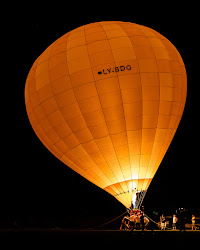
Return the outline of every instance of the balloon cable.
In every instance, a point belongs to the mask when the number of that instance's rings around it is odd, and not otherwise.
[[[120,215],[113,219],[105,223],[104,223],[92,228],[86,228],[81,230],[93,230],[101,227],[107,225],[116,220],[122,216],[127,213],[129,213],[128,209],[129,210],[131,209],[127,208],[127,211],[126,211]],[[143,213],[147,218],[158,226],[160,224],[149,217],[149,216],[144,213]],[[171,229],[170,227],[166,227],[166,228]],[[136,209],[140,211],[142,210],[138,209]],[[127,219],[129,219],[128,217]]]
[[[126,210],[125,212],[113,219],[105,223],[99,225],[95,227],[87,229],[82,229],[85,230],[93,230],[97,228],[101,227],[110,223],[116,220],[128,212]]]

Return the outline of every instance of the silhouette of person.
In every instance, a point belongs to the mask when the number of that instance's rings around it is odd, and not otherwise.
[[[185,209],[183,209],[182,211],[181,209],[180,216],[180,232],[183,231],[185,232]]]
[[[144,217],[143,213],[141,213],[140,220],[142,231],[144,231]]]

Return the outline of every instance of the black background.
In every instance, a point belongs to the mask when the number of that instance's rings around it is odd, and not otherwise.
[[[31,127],[26,112],[24,98],[24,90],[26,78],[33,63],[40,54],[54,41],[71,30],[87,23],[112,20],[133,22],[153,28],[169,39],[179,51],[185,64],[188,78],[188,89],[186,105],[179,127],[171,144],[150,186],[144,201],[146,211],[155,210],[161,212],[171,212],[180,207],[184,207],[200,211],[199,198],[199,123],[198,119],[199,111],[199,23],[196,11],[197,6],[173,6],[173,4],[161,5],[144,4],[140,6],[130,5],[130,2],[119,3],[115,2],[105,3],[101,2],[92,5],[88,3],[63,6],[57,6],[55,10],[50,12],[45,8],[41,10],[39,5],[33,10],[32,6],[24,6],[24,10],[11,15],[11,21],[4,25],[5,35],[3,39],[2,54],[5,53],[4,68],[2,74],[5,78],[2,82],[6,89],[2,94],[2,140],[1,183],[0,228],[8,228],[16,224],[20,227],[52,227],[56,226],[65,227],[84,227],[95,226],[119,215],[125,211],[125,207],[109,194],[89,182],[66,166],[51,154],[38,139]]]

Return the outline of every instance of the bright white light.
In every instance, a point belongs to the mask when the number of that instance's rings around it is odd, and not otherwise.
[[[137,193],[140,193],[140,191],[136,191],[138,192],[135,192],[132,198],[132,199],[133,208],[137,208],[136,207],[137,203],[136,205],[137,201]]]
[[[135,191],[137,188],[137,184],[135,182],[131,181],[129,183],[129,192]]]

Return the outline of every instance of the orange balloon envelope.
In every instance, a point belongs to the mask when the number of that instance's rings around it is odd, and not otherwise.
[[[132,199],[137,192],[147,190],[171,142],[180,121],[185,106],[187,88],[186,83],[186,73],[183,61],[178,51],[166,38],[156,31],[144,26],[132,23],[107,21],[89,24],[73,30],[64,35],[48,47],[34,63],[28,75],[25,88],[25,101],[28,116],[33,129],[45,147],[60,160],[72,169],[119,200],[124,206],[130,207]]]

